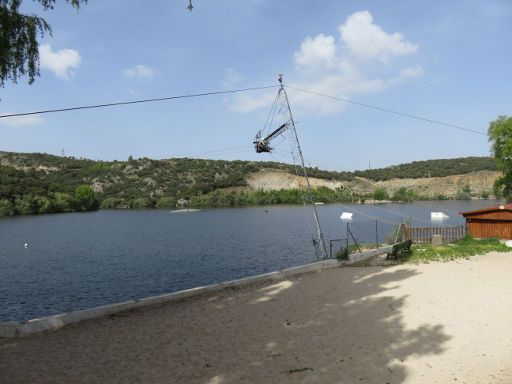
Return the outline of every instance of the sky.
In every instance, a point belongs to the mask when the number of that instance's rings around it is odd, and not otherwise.
[[[511,115],[512,53],[510,38],[512,34],[512,2],[505,0],[417,0],[317,0],[193,0],[193,12],[187,11],[188,0],[90,0],[78,12],[63,1],[58,1],[54,10],[43,12],[38,4],[25,0],[22,9],[42,15],[52,25],[53,35],[40,40],[41,76],[31,85],[23,78],[0,89],[0,115],[13,113],[263,86],[277,85],[277,74],[283,74],[306,165],[340,171],[384,167],[418,160],[490,155],[487,136],[381,111],[292,89],[299,88],[484,132],[499,115]],[[263,128],[278,89],[273,89],[108,108],[0,119],[0,151],[37,152],[105,160],[125,160],[130,156],[160,159],[177,157],[274,161],[291,162],[289,144],[280,143],[272,154],[256,154],[252,144],[255,134]]]

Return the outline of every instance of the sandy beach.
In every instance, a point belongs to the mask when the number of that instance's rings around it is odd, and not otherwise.
[[[355,267],[337,268],[299,275],[280,281],[269,282],[129,312],[68,326],[60,330],[18,339],[0,339],[0,383],[202,383],[207,384],[250,383],[512,383],[512,254],[493,253],[459,261],[416,265],[410,264],[388,267]]]

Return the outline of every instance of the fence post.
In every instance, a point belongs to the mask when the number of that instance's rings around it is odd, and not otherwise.
[[[375,231],[376,237],[376,246],[377,250],[379,248],[378,237],[378,221],[376,218],[376,226],[375,224],[376,233]]]
[[[347,221],[346,226],[346,247],[348,253],[349,241],[349,224]]]

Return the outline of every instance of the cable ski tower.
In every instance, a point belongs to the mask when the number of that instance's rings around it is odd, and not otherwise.
[[[282,73],[278,78],[280,85],[277,95],[263,129],[258,132],[253,143],[257,153],[272,152],[271,142],[279,137],[283,136],[283,140],[287,138],[290,145],[294,168],[297,177],[297,181],[303,204],[306,209],[309,204],[312,209],[316,231],[316,236],[313,232],[309,215],[306,214],[307,221],[311,231],[313,244],[318,258],[328,258],[328,255],[316,208],[314,203],[312,191],[305,166],[302,152],[288,98],[283,84]]]

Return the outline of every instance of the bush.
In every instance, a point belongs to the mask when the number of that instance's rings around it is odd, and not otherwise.
[[[153,208],[153,204],[151,200],[150,199],[141,197],[142,198],[137,198],[135,199],[130,201],[130,208],[138,209],[149,208]]]
[[[373,195],[373,199],[378,200],[387,200],[389,199],[389,195],[386,189],[384,188],[378,188],[374,190]]]
[[[392,196],[392,200],[395,201],[409,202],[415,200],[416,196],[415,192],[412,190],[405,187],[402,187],[397,190],[396,190]]]
[[[162,197],[158,199],[156,203],[156,208],[174,208],[176,205],[176,199],[171,197]]]
[[[56,212],[56,206],[55,201],[47,197],[40,196],[36,196],[35,199],[35,203],[37,207],[37,213],[51,213]]]
[[[54,200],[55,208],[56,212],[70,212],[72,211],[75,204],[73,197],[67,193],[55,192],[54,196]]]
[[[113,209],[126,208],[126,204],[124,199],[121,198],[109,197],[103,200],[101,204],[101,209]]]
[[[463,190],[459,190],[456,195],[455,199],[458,200],[469,200],[471,199],[471,195]]]
[[[0,216],[7,216],[14,215],[14,207],[12,203],[9,200],[5,199],[0,199]]]

